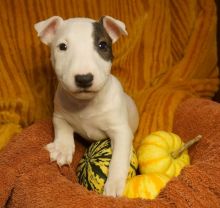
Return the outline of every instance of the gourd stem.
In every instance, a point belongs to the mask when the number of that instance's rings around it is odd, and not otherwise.
[[[186,143],[178,150],[171,153],[171,156],[175,159],[179,157],[183,152],[195,143],[199,141],[202,137],[202,135],[199,135],[194,138],[195,139],[190,140]]]

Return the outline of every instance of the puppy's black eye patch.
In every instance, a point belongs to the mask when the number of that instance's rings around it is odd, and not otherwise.
[[[65,51],[67,50],[67,44],[63,43],[60,43],[58,46],[60,50]]]
[[[94,31],[93,30],[94,47],[95,49],[102,58],[107,61],[111,61],[113,60],[112,47],[112,41],[111,39],[105,30],[103,26],[103,25],[102,21],[97,22],[93,23],[93,27]]]

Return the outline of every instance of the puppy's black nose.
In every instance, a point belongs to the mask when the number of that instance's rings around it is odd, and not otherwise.
[[[75,82],[77,86],[83,88],[87,88],[91,86],[92,84],[93,79],[93,75],[90,73],[89,73],[85,75],[75,75]]]

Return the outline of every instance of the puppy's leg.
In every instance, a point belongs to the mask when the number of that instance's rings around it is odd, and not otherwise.
[[[72,161],[73,154],[75,150],[75,147],[73,135],[74,130],[73,129],[65,120],[60,117],[56,117],[54,114],[53,119],[54,131],[55,135],[54,142],[51,143],[46,146],[46,148],[49,152],[51,161],[57,161],[57,164],[60,166],[67,164],[69,165]]]
[[[126,179],[127,179],[130,162],[130,156],[132,144],[133,136],[131,129],[127,126],[125,127],[121,127],[116,131],[110,132],[110,134],[109,135],[112,141],[113,147],[112,157],[109,168],[109,172],[107,180],[105,184],[104,191],[104,195],[112,196],[116,197],[117,196],[121,196],[123,192],[125,185]]]

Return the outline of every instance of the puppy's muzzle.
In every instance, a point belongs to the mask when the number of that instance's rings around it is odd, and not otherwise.
[[[81,75],[75,75],[75,82],[77,87],[83,88],[87,88],[91,86],[92,86],[93,76],[91,73],[87,73],[89,74]]]

